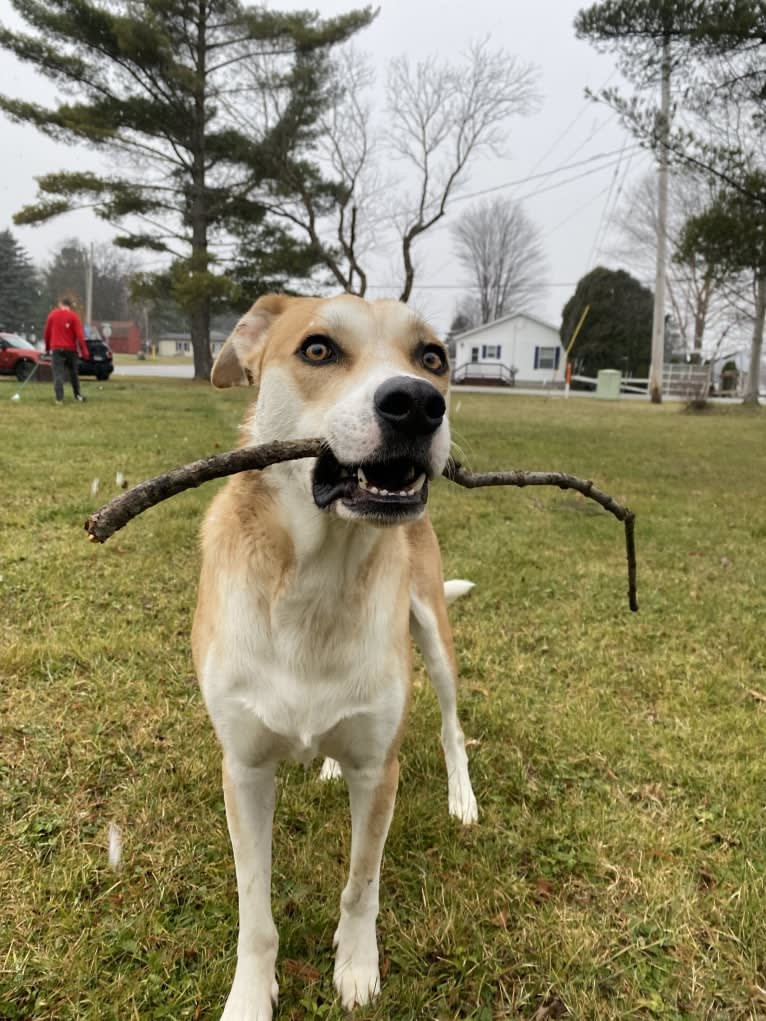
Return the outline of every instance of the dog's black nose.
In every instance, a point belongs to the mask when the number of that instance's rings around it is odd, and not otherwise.
[[[441,394],[428,381],[406,376],[398,376],[390,379],[379,386],[374,395],[375,408],[379,418],[396,431],[413,436],[433,433],[442,422],[446,409],[446,404]]]

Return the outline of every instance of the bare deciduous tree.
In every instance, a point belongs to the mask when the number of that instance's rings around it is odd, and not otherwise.
[[[511,116],[533,112],[537,105],[536,70],[502,50],[492,51],[486,41],[472,44],[461,63],[454,65],[432,57],[413,65],[404,57],[392,60],[387,78],[384,125],[377,129],[368,94],[372,79],[363,58],[351,51],[338,62],[336,99],[321,123],[318,138],[325,168],[329,168],[337,185],[321,195],[305,187],[298,202],[274,195],[269,207],[308,234],[335,282],[347,291],[363,295],[369,283],[370,254],[373,247],[378,254],[395,244],[400,278],[397,288],[400,300],[407,301],[415,284],[416,270],[414,251],[417,239],[444,218],[451,198],[465,179],[472,160],[488,150],[499,154],[507,140]]]
[[[721,267],[696,256],[682,260],[673,259],[668,265],[666,280],[668,298],[684,349],[700,359],[705,339],[712,333],[719,337],[730,330],[732,325],[731,310],[724,291],[732,276]],[[629,262],[632,269],[648,276],[653,272],[656,250],[658,225],[656,188],[653,177],[648,176],[641,180],[628,196],[618,219],[618,228],[622,237],[614,253],[624,261]],[[671,177],[667,238],[669,251],[677,250],[682,229],[689,218],[700,213],[713,199],[715,185],[696,175],[678,172]]]
[[[545,289],[546,262],[539,231],[520,205],[503,197],[496,197],[468,208],[451,229],[457,258],[470,276],[471,296],[460,303],[460,309],[473,326],[489,322],[507,314],[529,310]]]

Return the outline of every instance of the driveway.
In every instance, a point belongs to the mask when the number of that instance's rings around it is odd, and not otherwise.
[[[113,375],[118,376],[165,378],[177,378],[192,379],[194,374],[192,365],[175,365],[153,364],[144,362],[133,365],[129,364],[115,364]]]

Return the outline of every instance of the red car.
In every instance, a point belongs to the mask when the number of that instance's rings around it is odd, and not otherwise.
[[[10,333],[0,333],[0,374],[10,375],[14,374],[19,381],[23,381],[30,375],[41,358],[41,353],[29,342],[19,335]]]

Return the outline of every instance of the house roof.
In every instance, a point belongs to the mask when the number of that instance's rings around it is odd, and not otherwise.
[[[514,312],[476,327],[459,334],[455,334],[453,339],[457,341],[468,337],[477,335],[489,328],[515,319],[525,319],[554,331],[558,336],[559,328],[537,316],[523,312]]]

